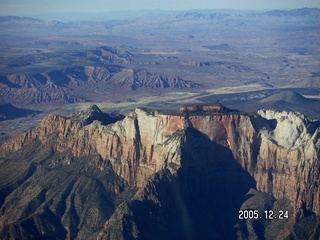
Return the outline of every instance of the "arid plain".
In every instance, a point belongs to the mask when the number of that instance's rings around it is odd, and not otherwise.
[[[319,119],[320,76],[319,67],[320,54],[319,9],[300,9],[291,11],[273,11],[262,13],[199,11],[193,11],[158,15],[120,20],[111,20],[103,22],[71,22],[67,23],[15,17],[1,17],[0,94],[2,120],[0,126],[2,137],[31,128],[49,112],[68,115],[76,110],[86,108],[90,102],[96,103],[104,110],[124,113],[137,107],[166,108],[176,108],[182,104],[200,102],[220,102],[229,107],[252,112],[262,108],[271,108],[300,111],[310,117]],[[18,114],[19,111],[5,104],[12,104],[18,108],[38,111],[30,115],[28,111]],[[272,94],[278,94],[273,99]]]
[[[7,239],[286,239],[319,239],[320,235],[320,115],[319,111],[320,95],[320,9],[305,8],[296,10],[259,12],[202,10],[181,12],[146,11],[133,16],[103,21],[64,22],[18,17],[0,17],[0,202],[0,238]]]

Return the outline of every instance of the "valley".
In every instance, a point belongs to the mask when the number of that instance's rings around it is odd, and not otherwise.
[[[304,8],[303,9],[270,11],[238,11],[196,10],[150,14],[95,21],[66,22],[36,19],[28,17],[0,16],[0,238],[7,239],[274,239],[320,239],[319,161],[320,150],[320,9]],[[278,212],[283,209],[289,213],[286,219],[239,219],[239,209]]]

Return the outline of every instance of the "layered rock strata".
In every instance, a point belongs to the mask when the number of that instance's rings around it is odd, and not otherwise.
[[[29,144],[39,141],[42,146],[51,147],[53,152],[62,152],[71,151],[72,156],[79,158],[93,156],[98,156],[102,159],[96,164],[102,173],[110,162],[115,173],[127,182],[129,186],[141,188],[145,187],[149,178],[158,172],[168,168],[171,174],[176,175],[188,166],[195,171],[204,171],[203,179],[212,179],[213,172],[206,169],[205,165],[211,166],[217,160],[220,165],[232,159],[254,178],[257,190],[267,193],[278,199],[286,198],[290,201],[294,211],[290,215],[293,222],[312,212],[320,216],[319,162],[320,136],[320,123],[297,113],[262,110],[255,114],[248,114],[230,110],[220,105],[202,105],[200,106],[184,106],[178,112],[169,114],[141,109],[137,109],[124,118],[105,125],[96,120],[85,124],[83,120],[52,115],[47,116],[36,128],[29,131],[18,137],[7,142],[1,146],[2,158],[13,152],[19,151]],[[192,152],[187,153],[189,148],[204,149],[210,145],[212,157],[206,153],[206,163],[201,163],[201,157],[192,156]],[[203,145],[191,136],[185,133],[191,129],[208,138]],[[63,159],[65,165],[72,164],[72,159]],[[215,156],[217,147],[220,153]],[[188,157],[195,160],[190,163]],[[193,188],[202,188],[195,184]],[[225,154],[230,151],[232,156]]]

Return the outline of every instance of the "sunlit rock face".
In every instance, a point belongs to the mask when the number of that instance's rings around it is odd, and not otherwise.
[[[319,163],[320,133],[319,122],[311,120],[298,113],[263,110],[254,115],[231,110],[217,104],[215,105],[193,105],[181,107],[177,112],[168,113],[143,109],[137,109],[125,117],[121,116],[112,117],[101,112],[97,106],[91,106],[87,111],[75,113],[69,118],[53,115],[49,115],[35,128],[18,137],[7,142],[1,146],[1,156],[6,159],[14,152],[19,153],[22,158],[27,158],[24,149],[33,144],[39,144],[44,149],[50,149],[51,153],[39,166],[49,160],[48,167],[77,165],[77,159],[87,159],[84,163],[102,173],[111,171],[124,182],[110,188],[109,193],[115,197],[125,193],[124,189],[138,189],[134,195],[134,201],[150,201],[171,209],[169,197],[161,183],[177,186],[183,197],[206,195],[208,199],[217,199],[210,193],[215,189],[229,189],[229,195],[235,197],[238,192],[242,194],[250,188],[255,188],[272,196],[276,199],[288,199],[293,209],[290,219],[294,222],[301,219],[308,211],[320,215]],[[127,205],[119,205],[120,209],[113,206],[110,214],[105,214],[106,225],[100,234],[101,240],[108,235],[115,239],[121,236],[109,233],[125,226],[116,226],[125,214],[131,214],[132,202]],[[1,213],[1,227],[5,226],[20,219],[24,213],[14,215],[9,206],[15,202],[6,198]],[[132,237],[140,235],[137,229],[131,231]],[[70,224],[65,223],[67,233],[71,235]],[[61,158],[52,158],[57,154],[62,154],[69,153]],[[140,228],[133,221],[131,228]],[[176,203],[183,200],[175,198],[171,200]],[[198,202],[197,197],[192,197],[193,201]],[[169,215],[163,218],[170,219]]]
[[[305,208],[319,214],[320,208],[320,194],[318,185],[319,181],[319,149],[320,144],[319,133],[319,122],[311,120],[299,113],[274,111],[270,110],[261,110],[258,112],[263,118],[274,121],[275,126],[272,130],[261,129],[260,136],[261,141],[259,153],[257,157],[257,165],[256,169],[260,172],[266,172],[255,177],[257,184],[257,188],[263,191],[272,193],[277,198],[286,197],[291,200],[296,212],[298,218],[301,214],[302,208]]]

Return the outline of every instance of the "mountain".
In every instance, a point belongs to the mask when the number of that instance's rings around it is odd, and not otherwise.
[[[279,93],[276,93],[268,97],[261,100],[260,99],[260,103],[279,103],[294,104],[298,105],[303,104],[307,104],[313,101],[304,97],[300,94],[294,91],[283,91]]]
[[[318,112],[319,106],[319,102],[317,99],[313,99],[307,98],[298,93],[299,92],[289,90],[285,90],[271,95],[258,101],[255,103],[257,107],[262,108],[270,108],[272,109],[283,110],[301,112],[313,118],[319,119],[319,110]]]
[[[0,103],[0,121],[17,118],[22,117],[33,114],[35,114],[39,113],[38,111],[23,109],[18,108],[12,105],[13,104]]]
[[[33,18],[29,17],[9,16],[0,16],[1,32],[4,36],[29,36],[27,37],[43,36],[44,34],[56,32],[62,32],[67,29],[75,28],[74,24],[70,24],[56,21],[47,21]]]
[[[315,18],[319,18],[320,16],[320,9],[318,8],[299,8],[301,9],[285,10],[277,10],[269,11],[262,14],[264,15],[271,16],[286,17],[290,16],[291,17],[302,17]]]
[[[177,13],[175,17],[179,19],[181,18],[196,19],[208,19],[213,20],[231,18],[237,17],[248,18],[265,16],[280,17],[299,17],[314,18],[316,19],[320,17],[320,8],[298,8],[300,9],[284,10],[273,10],[269,11],[255,10],[233,10],[229,9],[213,10],[208,9],[206,10],[189,10],[191,11]]]
[[[0,16],[0,23],[21,23],[19,24],[24,23],[35,23],[33,24],[39,23],[43,23],[44,21],[42,20],[29,17],[25,17],[11,16]]]
[[[134,56],[130,52],[120,49],[119,49],[112,47],[107,46],[104,46],[100,47],[95,50],[91,51],[92,56],[96,55],[95,56],[95,57],[100,58],[111,60],[118,60],[118,62],[123,62],[128,63],[130,59],[130,57]],[[88,55],[90,56],[90,52]]]
[[[110,11],[106,12],[92,13],[87,13],[65,12],[60,12],[43,14],[39,14],[34,17],[42,19],[51,20],[55,20],[67,22],[88,21],[106,21],[111,20],[115,21],[116,20],[121,21],[119,20],[131,22],[135,19],[146,18],[156,18],[167,15],[175,13],[175,11],[163,10],[156,9],[150,10],[146,9],[144,10]]]
[[[311,239],[318,239],[320,235],[320,195],[319,182],[320,122],[311,120],[299,113],[273,110],[262,110],[255,114],[248,114],[226,108],[220,104],[183,106],[178,111],[172,112],[137,109],[126,116],[111,120],[96,106],[91,106],[88,110],[76,113],[69,117],[49,115],[35,128],[2,144],[0,154],[0,236],[4,239],[65,239],[212,239],[293,238],[301,236]],[[257,218],[242,215],[241,211],[253,214],[254,209],[259,214]]]
[[[92,105],[86,110],[73,113],[70,117],[70,119],[79,123],[83,126],[89,125],[90,124],[94,121],[99,121],[104,125],[116,122],[123,119],[125,117],[124,116],[119,114],[115,116],[110,116],[112,115],[102,112],[96,105]]]
[[[96,100],[95,96],[105,96],[108,92],[116,90],[121,91],[135,91],[139,89],[157,89],[161,90],[178,89],[191,89],[201,86],[201,85],[174,75],[157,74],[144,70],[136,70],[115,65],[105,65],[103,66],[78,66],[66,68],[62,70],[54,70],[47,72],[32,74],[21,74],[17,75],[13,74],[0,76],[0,100],[4,102],[9,102],[18,105],[22,103],[26,105],[30,104],[49,103],[66,103],[83,102],[88,100]],[[115,57],[108,54],[108,57],[113,58]],[[107,56],[105,51],[102,56]]]
[[[139,63],[139,69],[131,66],[135,62],[133,54],[121,48],[106,46],[100,46],[93,50],[82,50],[78,42],[66,43],[68,42],[62,42],[63,47],[73,48],[73,45],[81,49],[73,50],[62,57],[61,54],[49,53],[41,53],[34,55],[28,55],[24,58],[15,60],[20,63],[12,67],[11,64],[8,64],[8,74],[4,74],[0,75],[0,101],[13,104],[19,106],[23,105],[55,103],[69,103],[105,100],[105,96],[109,94],[114,94],[114,90],[117,89],[118,96],[129,94],[139,90],[140,89],[144,91],[154,89],[161,91],[166,91],[172,89],[188,89],[200,87],[201,85],[194,82],[183,79],[176,75],[154,73],[141,68]],[[36,46],[45,46],[56,43],[43,41],[35,42]],[[67,63],[60,62],[62,59],[72,59]],[[55,65],[51,67],[43,68],[44,65],[48,66]],[[79,64],[74,64],[76,58]]]
[[[306,78],[302,79],[301,80],[297,82],[297,86],[301,87],[314,88],[320,88],[320,72],[311,72]]]
[[[145,70],[141,70],[123,69],[120,73],[115,74],[113,80],[115,81],[123,87],[129,88],[134,91],[140,88],[155,89],[190,89],[195,88],[201,86],[201,85],[193,82],[185,80],[178,76],[163,75],[151,73]]]

